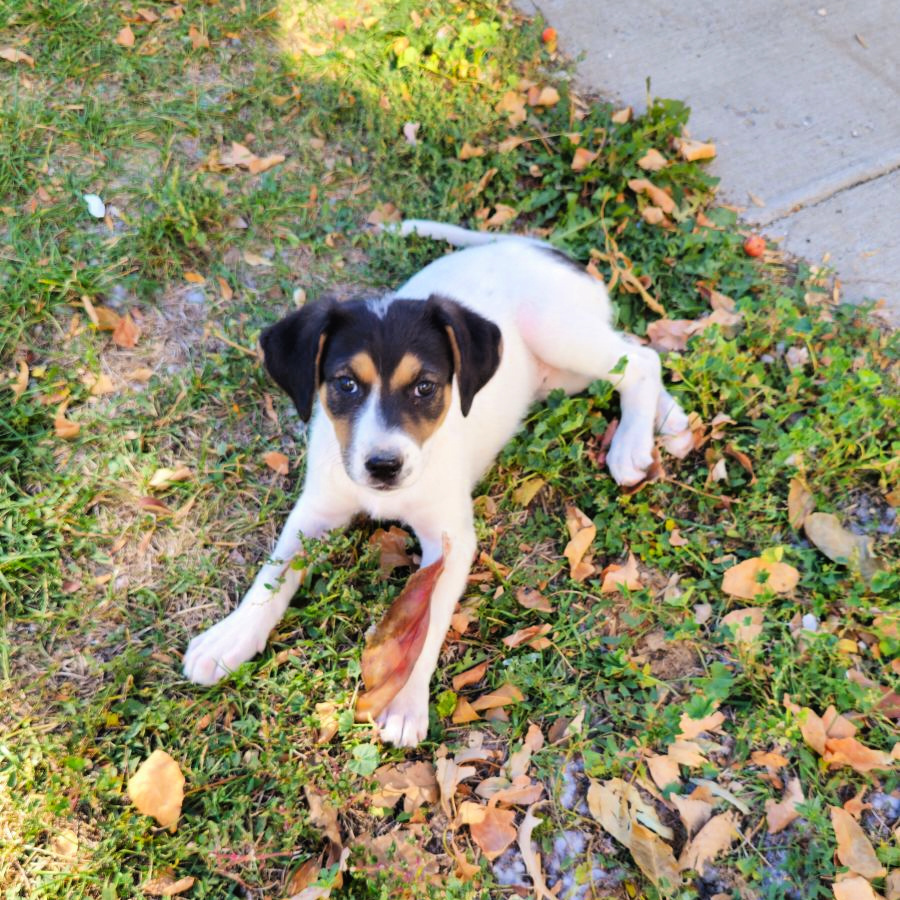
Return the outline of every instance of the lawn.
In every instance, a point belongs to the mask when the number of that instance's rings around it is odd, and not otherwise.
[[[757,249],[685,138],[689,112],[678,100],[653,100],[643,116],[577,93],[551,36],[506,2],[237,0],[111,4],[89,0],[14,0],[0,9],[0,689],[0,883],[7,898],[297,897],[826,898],[900,897],[900,784],[897,777],[898,657],[898,342],[869,307],[844,307],[828,274],[769,245]],[[179,674],[187,640],[238,602],[281,527],[303,474],[304,438],[294,409],[264,373],[256,344],[261,329],[303,302],[383,291],[447,249],[372,228],[403,216],[542,235],[608,281],[619,325],[663,349],[667,384],[693,417],[696,449],[680,461],[662,452],[656,479],[622,492],[603,467],[604,438],[619,412],[607,384],[538,406],[475,493],[480,555],[433,684],[429,739],[413,752],[382,746],[372,725],[353,723],[364,637],[409,578],[414,541],[394,545],[366,521],[312,545],[303,587],[263,654],[214,688],[197,688]],[[167,830],[131,803],[128,781],[155,749],[169,753],[186,779],[178,826]],[[563,555],[573,531],[596,527],[581,561]],[[105,202],[92,216],[86,194]]]

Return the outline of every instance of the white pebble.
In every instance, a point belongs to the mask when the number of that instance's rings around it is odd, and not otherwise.
[[[89,213],[96,218],[100,219],[104,218],[106,211],[106,207],[102,199],[97,194],[86,194],[83,198],[87,205]]]
[[[813,632],[817,631],[819,623],[815,615],[808,613],[803,616],[801,622],[803,628],[808,631]]]

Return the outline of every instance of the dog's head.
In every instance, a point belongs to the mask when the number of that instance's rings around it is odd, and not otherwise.
[[[421,473],[428,450],[428,441],[444,421],[453,399],[452,383],[455,376],[462,416],[468,415],[475,396],[494,374],[500,362],[501,338],[498,326],[454,301],[434,295],[426,301],[323,301],[307,306],[266,329],[260,337],[267,369],[275,380],[292,398],[303,421],[309,421],[316,395],[333,424],[341,448],[344,467],[352,480],[367,487],[389,491],[412,483]]]

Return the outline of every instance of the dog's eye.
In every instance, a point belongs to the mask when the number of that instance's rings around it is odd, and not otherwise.
[[[352,395],[358,392],[359,388],[359,384],[353,377],[344,375],[337,378],[336,381],[337,388],[343,393],[348,395]]]
[[[423,380],[416,384],[413,391],[415,397],[420,398],[427,398],[432,396],[436,389],[436,385],[434,382]]]

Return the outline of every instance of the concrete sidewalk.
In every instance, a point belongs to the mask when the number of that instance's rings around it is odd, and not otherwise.
[[[580,84],[642,110],[646,107],[646,78],[651,78],[651,95],[684,100],[691,106],[691,137],[716,142],[718,155],[710,170],[721,178],[720,197],[746,209],[743,219],[756,224],[771,238],[783,237],[782,247],[817,264],[829,252],[847,300],[884,299],[894,325],[900,324],[900,2],[896,0],[731,0],[645,0],[640,4],[610,0],[519,0],[522,10],[540,14],[558,30],[560,49],[578,61]]]

